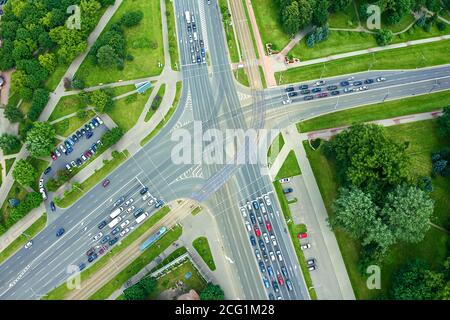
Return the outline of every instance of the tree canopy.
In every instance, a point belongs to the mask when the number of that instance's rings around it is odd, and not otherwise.
[[[25,187],[30,186],[35,182],[38,175],[38,174],[36,170],[27,160],[21,159],[15,164],[12,174],[14,179],[20,184]]]
[[[28,150],[32,156],[37,157],[48,156],[53,149],[56,135],[55,130],[53,126],[47,122],[36,122],[31,129],[28,131],[26,139],[26,146]]]
[[[208,283],[206,287],[201,291],[199,295],[201,300],[224,300],[225,298],[224,293],[221,287],[212,283]]]

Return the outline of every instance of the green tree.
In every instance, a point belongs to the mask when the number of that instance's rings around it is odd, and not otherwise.
[[[376,40],[379,46],[385,46],[391,43],[393,39],[393,32],[389,29],[382,29],[380,30],[379,30],[375,37],[376,37]]]
[[[94,28],[98,21],[98,16],[101,8],[101,4],[95,0],[81,0],[80,5],[80,9],[82,18],[81,31],[86,35]]]
[[[90,102],[91,104],[97,112],[102,113],[103,113],[108,110],[113,106],[114,102],[112,98],[112,94],[105,90],[102,89],[94,91],[89,95]]]
[[[121,18],[119,23],[127,28],[135,26],[139,24],[143,17],[143,12],[140,10],[136,10],[134,11],[126,12]]]
[[[450,136],[450,106],[447,106],[443,108],[443,113],[437,120],[439,128],[439,131],[442,136]]]
[[[96,55],[99,66],[106,69],[116,65],[118,61],[118,57],[114,49],[109,45],[105,45],[101,47],[100,47]]]
[[[22,119],[23,121],[24,116],[20,109],[15,106],[11,104],[9,104],[5,107],[4,112],[4,116],[12,123],[16,123],[21,121]]]
[[[330,11],[332,12],[336,12],[344,10],[351,2],[351,0],[331,0],[330,3]]]
[[[25,187],[30,186],[35,182],[38,175],[38,174],[36,170],[27,160],[21,159],[15,164],[12,174],[14,179],[20,184]]]
[[[299,30],[301,26],[301,20],[299,8],[297,1],[293,1],[291,4],[286,7],[285,8],[282,13],[282,18],[283,24],[282,24],[284,31],[288,34],[294,34],[299,31]]]
[[[224,293],[222,289],[219,285],[215,285],[212,283],[208,283],[205,288],[201,291],[199,296],[201,300],[224,300]]]
[[[326,25],[328,18],[328,10],[329,4],[328,0],[316,0],[312,16],[312,23],[317,26],[322,26]]]
[[[5,133],[0,136],[0,148],[3,150],[4,154],[10,154],[14,152],[17,152],[19,148],[20,150],[21,143],[18,137],[17,136]]]
[[[55,70],[57,66],[57,62],[56,57],[53,53],[48,53],[40,55],[39,54],[38,60],[42,67],[46,69],[49,73],[53,73]]]
[[[47,122],[35,122],[31,130],[27,133],[26,142],[27,151],[28,150],[32,156],[37,157],[48,156],[54,147],[54,143],[56,134],[53,126]]]

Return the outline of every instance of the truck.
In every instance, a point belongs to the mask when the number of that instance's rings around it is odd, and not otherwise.
[[[189,11],[185,11],[185,13],[186,23],[189,24],[191,23],[191,16]]]
[[[136,218],[136,223],[138,224],[144,220],[145,220],[146,216],[147,218],[149,214],[147,213],[149,212],[146,212],[142,214]]]
[[[117,208],[111,212],[110,217],[112,219],[116,218],[123,210],[123,208],[121,207],[119,207]]]
[[[121,217],[117,217],[113,219],[108,225],[112,230],[122,219]]]

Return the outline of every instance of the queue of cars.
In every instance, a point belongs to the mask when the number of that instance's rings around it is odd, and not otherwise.
[[[378,77],[374,80],[375,79],[366,79],[363,81],[355,81],[351,82],[355,77],[349,77],[349,78],[341,82],[337,85],[329,85],[325,88],[326,82],[323,80],[319,80],[314,83],[314,87],[310,88],[310,86],[306,84],[303,84],[298,87],[297,91],[294,86],[289,86],[285,88],[285,92],[287,93],[288,99],[283,100],[283,105],[291,102],[290,98],[298,96],[299,94],[303,96],[303,100],[307,101],[312,100],[315,98],[322,98],[330,96],[336,96],[342,93],[348,93],[353,92],[364,91],[368,89],[367,85],[372,84],[376,81],[377,82],[382,82],[387,80],[383,77]]]
[[[293,291],[293,286],[289,276],[288,270],[284,264],[284,259],[278,244],[277,238],[273,232],[271,222],[269,216],[272,204],[269,196],[265,195],[254,200],[249,201],[244,205],[240,207],[241,214],[244,219],[244,223],[249,234],[250,245],[252,246],[263,279],[263,283],[266,289],[274,292],[268,292],[269,299],[274,300],[277,293],[276,299],[282,299],[280,292],[280,287],[285,285],[289,291]]]
[[[198,63],[206,63],[206,51],[203,40],[199,38],[197,31],[197,27],[194,13],[189,11],[185,11],[186,25],[187,23],[188,40],[190,48],[191,55],[191,59],[193,64]]]
[[[139,224],[145,220],[150,214],[149,212],[144,210],[144,208],[136,208],[138,200],[142,200],[146,204],[157,209],[164,205],[164,201],[162,199],[158,199],[151,195],[148,187],[144,186],[140,190],[139,192],[141,199],[136,199],[132,197],[122,196],[113,203],[113,208],[108,217],[102,221],[98,226],[99,232],[92,237],[92,241],[98,244],[90,248],[86,253],[89,263],[94,261],[99,256],[106,252],[111,247],[118,242],[121,237],[124,237],[135,227],[131,226],[132,220],[129,214],[132,214],[135,219],[135,223]],[[82,263],[78,266],[82,271]],[[109,183],[109,179],[105,179]]]

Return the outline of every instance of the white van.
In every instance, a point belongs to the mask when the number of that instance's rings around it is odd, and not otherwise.
[[[137,218],[136,219],[136,223],[138,224],[144,220],[145,220],[146,216],[147,218],[149,214],[147,213],[149,212],[145,212],[142,214]]]
[[[198,39],[197,32],[194,32],[193,35],[194,42],[195,41],[199,40]]]

